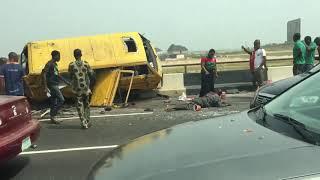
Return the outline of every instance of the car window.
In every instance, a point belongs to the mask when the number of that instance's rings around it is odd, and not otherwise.
[[[269,114],[281,114],[287,116],[304,124],[308,127],[317,130],[317,132],[320,132],[320,115],[319,111],[320,107],[320,74],[318,73],[314,75],[303,81],[275,99],[265,106],[266,112]]]

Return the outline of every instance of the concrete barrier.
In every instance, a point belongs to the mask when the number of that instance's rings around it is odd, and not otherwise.
[[[180,96],[183,92],[186,93],[186,88],[184,82],[184,74],[182,73],[176,73],[172,74],[163,74],[162,85],[161,89],[158,90],[160,94],[170,96]]]
[[[282,66],[280,67],[272,67],[268,68],[268,80],[271,80],[273,82],[288,78],[293,76],[292,68],[294,67],[290,66]]]
[[[178,96],[185,92],[189,95],[199,94],[201,86],[201,73],[190,73],[186,74],[180,73],[176,73],[174,74],[164,74],[163,76],[162,87],[159,91],[160,94],[171,96]],[[227,71],[219,72],[219,76],[216,80],[215,84],[215,88],[218,88],[224,90],[236,89],[240,90],[248,90],[250,91],[255,90],[252,84],[252,73],[248,70],[237,70],[235,71]],[[283,66],[279,67],[269,67],[268,72],[265,72],[265,81],[270,80],[273,82],[293,76],[292,75],[292,66]]]

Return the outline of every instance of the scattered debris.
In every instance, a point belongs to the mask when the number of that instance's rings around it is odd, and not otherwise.
[[[185,93],[183,92],[181,96],[178,97],[178,100],[181,101],[186,101],[187,97]]]
[[[165,99],[169,99],[171,98],[167,95],[165,95],[158,93],[157,96]]]
[[[150,108],[147,108],[143,111],[148,112],[153,112],[154,110]]]
[[[118,105],[114,105],[116,104],[112,105],[113,108],[122,108]]]
[[[181,96],[178,97],[178,100],[181,101],[191,101],[192,99],[193,98],[188,98],[184,92],[183,92]]]
[[[229,89],[231,90],[227,90],[227,94],[239,94],[241,92],[237,89]]]
[[[141,99],[149,99],[156,98],[158,96],[157,92],[156,92],[152,90],[144,90],[146,91],[141,91],[138,96],[140,100]]]
[[[107,106],[103,109],[106,111],[111,111],[112,109],[112,107],[108,106]]]
[[[171,103],[171,100],[165,100],[162,102],[167,103]]]
[[[250,129],[244,129],[246,130],[242,130],[246,133],[252,133],[254,131]]]
[[[40,119],[41,118],[45,117],[49,112],[50,114],[50,109],[48,109],[40,115]]]
[[[129,106],[129,104],[127,103],[123,103],[121,107],[124,108],[130,107]]]
[[[102,110],[104,111],[100,111],[100,114],[106,114],[106,111]]]

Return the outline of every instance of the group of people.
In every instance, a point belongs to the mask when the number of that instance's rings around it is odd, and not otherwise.
[[[315,53],[317,49],[319,54],[320,54],[320,39],[318,36],[313,42],[311,37],[310,36],[306,36],[302,42],[301,38],[301,34],[300,33],[296,33],[293,37],[294,44],[293,53],[293,74],[296,75],[306,72],[310,70],[314,67],[315,59]]]
[[[61,91],[59,87],[60,81],[61,81],[72,87],[72,91],[76,96],[76,106],[81,123],[82,129],[87,129],[91,126],[90,119],[90,97],[91,93],[90,84],[91,81],[95,76],[93,71],[88,63],[82,59],[82,51],[79,49],[75,49],[73,53],[76,60],[69,64],[68,71],[71,81],[69,82],[59,74],[58,63],[61,58],[60,52],[55,50],[51,52],[52,60],[48,61],[44,68],[42,72],[42,76],[44,81],[45,92],[50,94],[51,107],[50,108],[50,118],[52,123],[56,124],[60,124],[61,120],[57,119],[56,117],[65,100]]]
[[[262,86],[265,78],[264,75],[266,70],[267,71],[268,70],[266,60],[267,60],[266,56],[266,52],[262,47],[261,49],[261,44],[260,40],[255,40],[254,43],[254,49],[255,50],[251,51],[247,49],[243,46],[242,47],[243,50],[250,55],[250,70],[252,74],[253,78],[253,82],[254,86],[258,87]],[[215,51],[214,49],[210,49],[208,54],[205,58],[201,58],[201,84],[200,97],[205,97],[208,93],[213,92],[215,92],[215,86],[214,86],[216,78],[218,77],[217,68],[217,60],[215,57]]]
[[[45,92],[50,95],[50,118],[52,123],[57,124],[61,122],[56,117],[65,100],[59,86],[61,81],[72,87],[73,92],[76,96],[76,106],[81,121],[81,125],[85,130],[91,126],[90,119],[90,97],[91,93],[90,84],[95,75],[89,64],[82,59],[82,53],[80,49],[74,49],[74,56],[75,60],[70,64],[68,70],[70,76],[71,82],[66,81],[59,73],[58,64],[60,60],[60,52],[55,50],[51,52],[52,59],[46,64],[42,72],[43,83]],[[173,106],[172,109],[184,109],[197,111],[204,107],[218,107],[230,105],[224,102],[224,97],[221,90],[216,92],[214,84],[218,76],[217,69],[217,61],[214,49],[210,49],[207,56],[201,59],[201,85],[200,96],[189,102]],[[295,75],[303,73],[313,68],[315,59],[315,52],[317,48],[320,55],[320,38],[315,38],[313,43],[311,36],[306,36],[301,42],[301,35],[297,32],[293,37],[294,42],[293,55],[293,74]],[[4,58],[0,58],[0,77],[3,77],[5,86],[5,94],[15,96],[24,96],[23,78],[25,73],[22,67],[18,62],[19,58],[15,51],[8,54],[8,59]],[[252,74],[254,86],[258,88],[262,86],[265,79],[264,74],[268,70],[266,52],[261,46],[260,40],[255,40],[253,52],[242,46],[243,50],[250,55],[250,71]]]
[[[314,67],[315,57],[315,52],[317,49],[320,55],[320,39],[318,36],[313,42],[311,36],[306,36],[302,42],[300,33],[296,33],[293,37],[294,44],[293,53],[293,75],[297,75],[305,72],[310,70]],[[208,55],[201,59],[201,80],[200,101],[212,101],[214,98],[214,102],[209,106],[221,106],[221,93],[215,93],[215,86],[214,88],[215,81],[218,76],[217,69],[217,60],[215,57],[215,50],[210,48]],[[267,63],[267,55],[265,49],[261,48],[261,44],[260,40],[254,40],[254,47],[253,52],[243,46],[241,47],[246,53],[250,55],[250,71],[252,75],[253,85],[257,88],[261,87],[266,79],[265,75],[268,70]],[[199,109],[198,105],[207,106],[197,100],[192,102],[188,105],[192,105],[193,109]],[[190,109],[189,106],[183,106],[189,108],[182,108],[185,109]]]
[[[76,95],[76,106],[79,116],[81,123],[82,128],[87,129],[91,126],[90,119],[90,107],[89,105],[91,92],[90,85],[91,80],[94,79],[95,74],[88,63],[82,59],[82,53],[80,49],[75,49],[74,52],[75,61],[71,62],[68,68],[68,72],[70,77],[70,82],[68,81],[60,75],[58,65],[57,63],[60,61],[60,52],[55,50],[51,52],[52,59],[46,63],[45,67],[42,71],[42,75],[44,90],[50,97],[50,118],[52,123],[56,124],[60,124],[62,122],[56,118],[58,112],[64,103],[65,101],[64,97],[59,87],[60,82],[62,81],[68,85],[71,85],[73,93]],[[5,94],[11,96],[24,96],[23,77],[26,75],[22,67],[19,63],[19,58],[17,53],[11,52],[8,56],[8,60],[2,58],[3,63],[0,68],[0,76],[4,81],[5,90]]]
[[[203,108],[214,107],[219,107],[228,106],[231,104],[226,103],[225,100],[224,92],[215,89],[215,81],[218,76],[217,69],[217,60],[215,56],[215,52],[216,53],[214,49],[210,49],[207,56],[203,58],[201,58],[201,88],[199,97],[194,98],[190,101],[184,102],[180,102],[173,104],[169,104],[166,109],[167,111],[178,110],[189,110],[200,111],[202,107]]]
[[[220,90],[215,90],[215,82],[218,77],[217,66],[217,60],[215,56],[215,49],[210,49],[207,56],[201,59],[201,85],[200,96],[194,100],[189,103],[187,107],[185,105],[183,109],[190,109],[191,106],[195,110],[200,108],[198,107],[218,107],[231,105],[224,102],[225,98]],[[254,49],[255,50],[251,51],[242,46],[243,50],[250,55],[250,70],[252,74],[253,78],[253,82],[254,86],[258,87],[262,86],[265,78],[264,75],[266,70],[268,70],[266,60],[266,52],[262,47],[261,49],[261,44],[260,40],[254,40]]]

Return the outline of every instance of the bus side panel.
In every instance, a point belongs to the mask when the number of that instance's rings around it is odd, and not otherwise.
[[[29,70],[30,75],[31,74],[40,74],[45,65],[50,59],[51,57],[48,49],[48,45],[47,42],[39,42],[35,43],[31,43],[30,45],[28,57],[29,56],[28,62]]]
[[[117,66],[117,62],[115,58],[114,52],[113,45],[111,41],[110,35],[106,35],[102,36],[96,36],[90,37],[90,42],[93,52],[94,62],[92,65],[92,66],[97,67],[107,67],[105,66],[111,67],[115,67]]]
[[[145,51],[142,40],[138,33],[124,33],[122,34],[115,34],[111,36],[112,40],[112,43],[114,47],[114,51],[118,66],[137,65],[147,64],[147,59]],[[128,45],[126,45],[125,41],[129,39],[133,39],[134,43],[131,43],[131,46],[135,44],[137,52],[128,52]]]
[[[59,51],[61,55],[61,59],[58,63],[59,71],[62,72],[66,72],[69,65],[73,60],[74,59],[72,54],[73,54],[70,50],[68,42],[68,40],[57,40],[53,41],[48,41],[48,48],[49,52],[52,52],[53,50],[57,50]],[[48,59],[49,60],[52,58]]]
[[[133,83],[131,89],[134,90],[146,90],[157,89],[160,80],[159,76],[152,74],[148,75],[143,75],[135,76],[133,80]],[[120,83],[119,86],[121,89],[128,90],[130,82],[130,77],[125,77],[120,79]]]
[[[82,59],[88,62],[90,65],[95,63],[94,62],[93,51],[92,51],[90,39],[87,37],[82,37],[78,38],[73,38],[68,40],[69,48],[68,50],[72,55],[69,63],[75,60],[74,56],[73,55],[73,51],[76,49],[80,49],[82,52]],[[68,63],[67,66],[63,68],[63,69],[67,70],[69,65]]]

